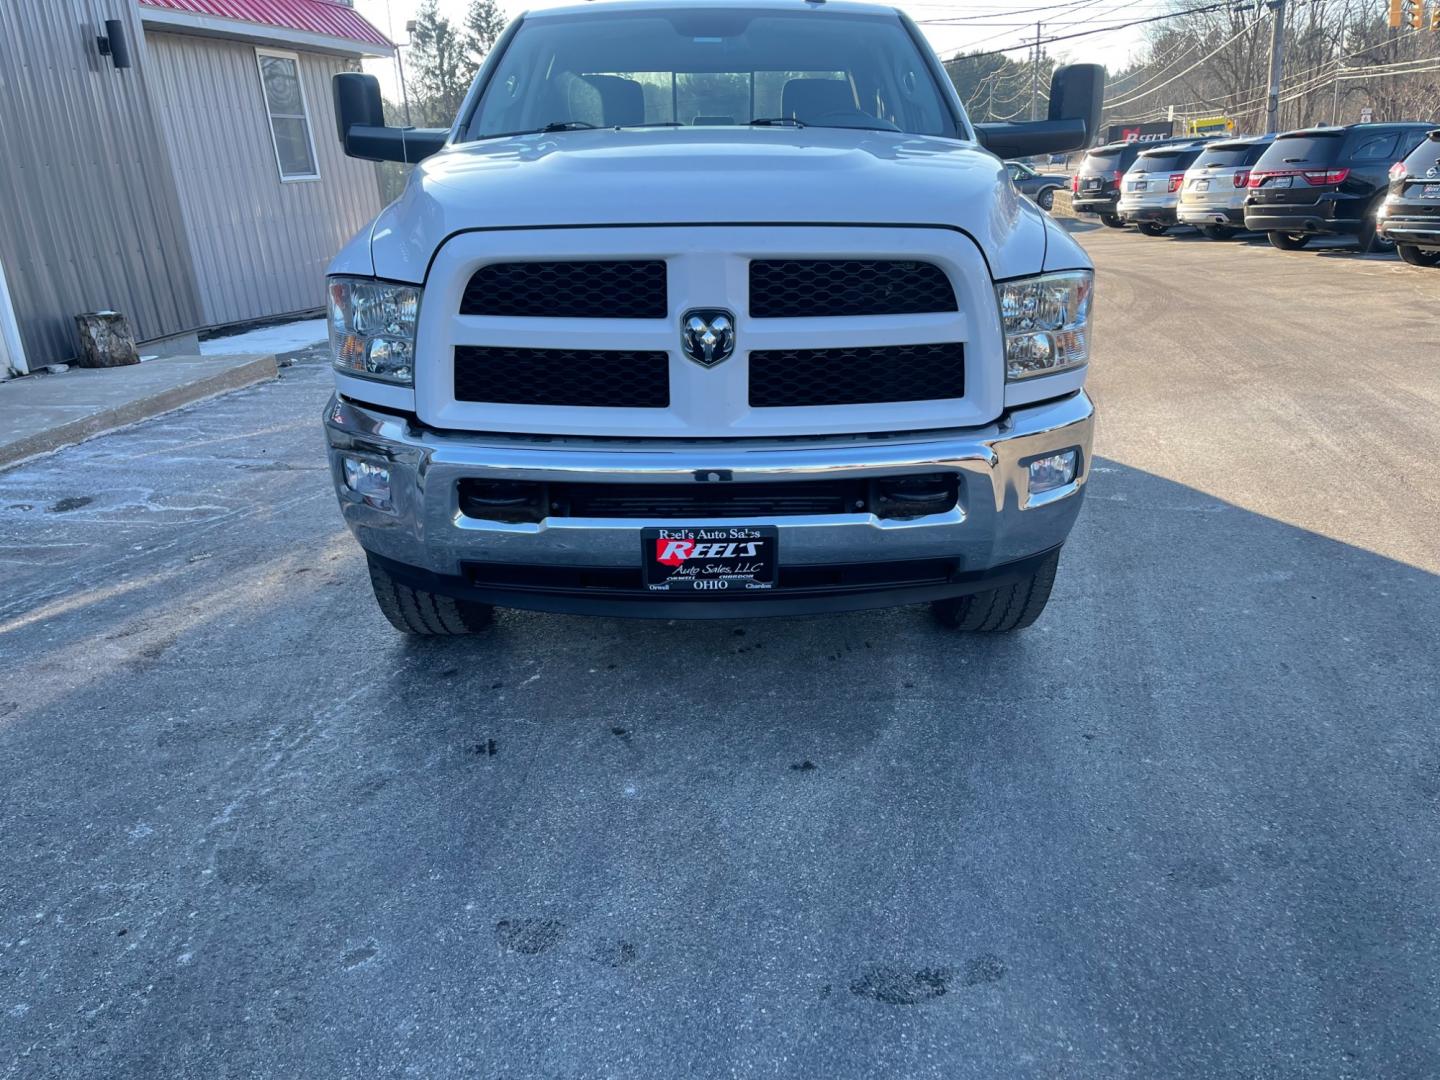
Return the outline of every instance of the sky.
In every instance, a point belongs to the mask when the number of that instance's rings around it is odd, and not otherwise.
[[[942,58],[963,50],[1003,48],[1034,38],[1036,19],[1042,21],[1042,36],[1059,35],[1130,21],[1166,10],[1166,0],[978,0],[957,3],[940,0],[900,0],[895,4],[918,22]],[[1142,49],[1144,30],[1143,26],[1083,37],[1049,47],[1048,52],[1059,59],[1075,62],[1094,62],[1117,68]],[[354,7],[392,40],[405,41],[405,22],[412,17],[421,0],[354,0]],[[524,11],[569,4],[575,0],[501,0],[501,7],[512,17]],[[388,97],[395,97],[394,61],[366,62],[366,69],[380,78]],[[438,0],[439,12],[459,24],[469,4],[468,0]],[[965,21],[956,23],[930,21],[958,18]],[[1023,50],[1008,54],[1023,60]]]

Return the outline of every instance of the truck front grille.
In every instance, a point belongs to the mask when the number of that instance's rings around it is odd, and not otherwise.
[[[887,403],[964,397],[964,347],[960,342],[854,348],[772,350],[751,352],[749,362],[749,404],[755,408]]]
[[[544,349],[458,345],[454,351],[455,399],[459,401],[520,405],[631,408],[666,408],[670,404],[667,352],[658,351],[578,349]]]
[[[662,260],[635,261],[563,261],[497,263],[483,266],[473,274],[462,296],[460,315],[550,318],[664,319],[668,312],[666,263]]]
[[[786,318],[863,316],[950,312],[958,310],[954,290],[942,268],[930,262],[889,260],[757,260],[750,262],[750,315],[755,318]]]

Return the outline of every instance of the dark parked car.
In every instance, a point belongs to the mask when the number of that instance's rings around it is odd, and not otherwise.
[[[1041,174],[1032,167],[1019,161],[1006,161],[1005,165],[1014,183],[1021,193],[1029,197],[1045,210],[1051,209],[1053,198],[1055,192],[1071,185],[1071,176],[1060,174]]]
[[[1424,138],[1433,125],[1421,123],[1376,123],[1293,131],[1279,135],[1251,169],[1244,212],[1245,228],[1267,233],[1272,245],[1289,251],[1304,247],[1314,235],[1346,235],[1355,237],[1361,251],[1389,250],[1393,244],[1377,231],[1377,214],[1388,187],[1390,167],[1407,156]]]
[[[1440,265],[1440,128],[1429,132],[1427,137],[1406,158],[1391,169],[1388,196],[1382,205],[1379,218],[1379,231],[1384,238],[1394,243],[1402,259],[1411,264],[1431,267]]]
[[[1122,177],[1142,152],[1175,142],[1194,143],[1196,139],[1192,137],[1112,143],[1093,148],[1086,155],[1071,184],[1073,209],[1077,212],[1097,214],[1105,225],[1120,229],[1125,224],[1116,208],[1120,195]]]

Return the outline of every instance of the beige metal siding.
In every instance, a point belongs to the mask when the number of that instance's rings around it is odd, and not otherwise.
[[[125,312],[140,339],[152,339],[192,329],[199,321],[199,308],[176,208],[176,194],[153,106],[153,73],[133,0],[0,0],[0,129],[5,135],[0,161],[0,259],[5,266],[23,342],[31,368],[73,356],[78,347],[72,316],[83,311],[110,308]],[[133,67],[122,71],[100,56],[95,43],[107,17],[124,21]]]
[[[299,63],[320,177],[319,181],[280,181],[254,47],[232,40],[151,31],[147,39],[157,80],[157,99],[175,173],[206,325],[218,325],[321,307],[325,266],[342,245],[381,209],[374,165],[343,157],[336,136],[330,85],[332,74],[349,69],[349,62],[341,57],[299,51]]]

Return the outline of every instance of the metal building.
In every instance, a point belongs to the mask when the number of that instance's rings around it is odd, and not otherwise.
[[[67,359],[78,350],[72,316],[83,311],[121,310],[150,351],[186,350],[204,328],[316,309],[323,301],[323,269],[335,250],[381,208],[375,166],[342,156],[336,140],[329,77],[366,57],[391,55],[393,46],[343,0],[5,0],[0,3],[0,126],[7,143],[0,174],[0,375]]]

